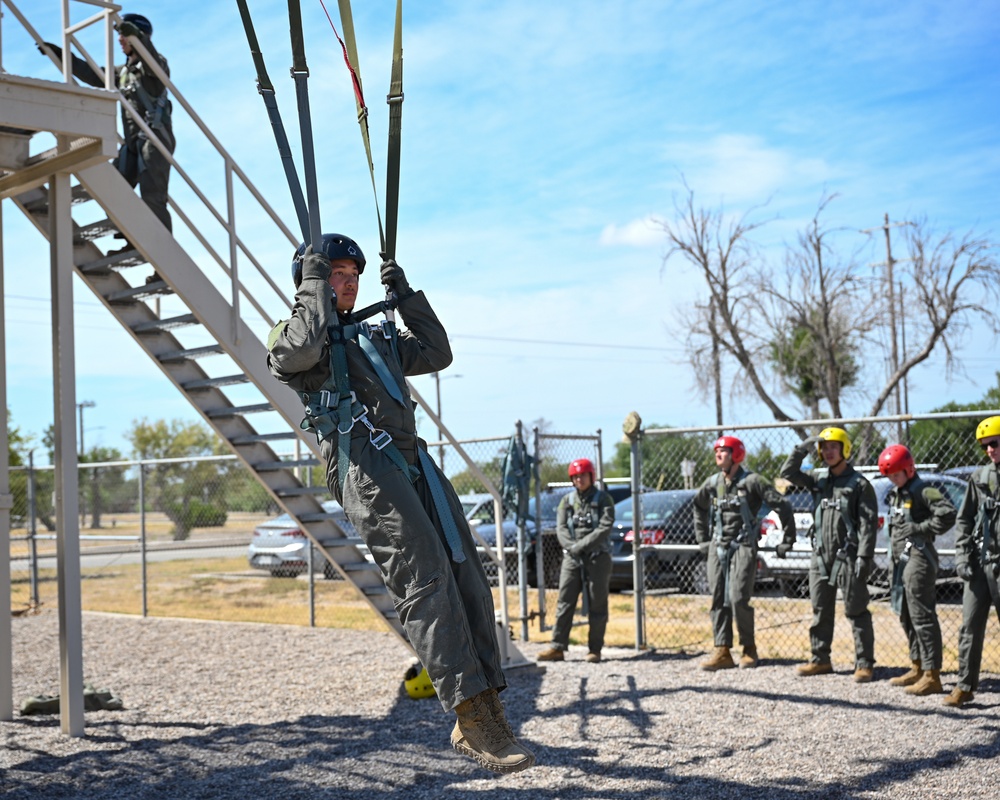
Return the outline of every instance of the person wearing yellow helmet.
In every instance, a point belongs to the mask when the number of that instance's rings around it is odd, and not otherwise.
[[[813,614],[810,636],[812,656],[809,662],[798,667],[798,674],[804,676],[832,673],[831,653],[834,630],[836,600],[838,589],[843,592],[845,614],[853,628],[856,654],[854,680],[859,683],[872,681],[874,674],[874,636],[867,579],[872,569],[878,521],[877,500],[872,486],[849,462],[852,449],[850,437],[842,427],[827,427],[817,436],[808,438],[795,447],[783,465],[780,476],[795,485],[811,491],[815,502],[815,525],[814,548],[810,563],[809,582]],[[807,473],[801,467],[803,460],[814,448],[824,467]]]
[[[1000,617],[1000,590],[997,585],[1000,568],[1000,512],[997,507],[1000,499],[1000,416],[990,416],[977,425],[976,438],[990,462],[975,471],[970,478],[965,495],[958,511],[956,542],[956,572],[963,582],[963,622],[959,635],[959,667],[957,684],[951,693],[944,698],[944,705],[961,708],[973,699],[978,686],[985,631],[992,603]]]

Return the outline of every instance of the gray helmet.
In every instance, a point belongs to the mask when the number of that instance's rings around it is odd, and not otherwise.
[[[322,236],[320,249],[330,260],[347,259],[352,259],[357,263],[359,276],[364,271],[366,260],[360,248],[354,240],[341,234],[333,233],[327,233]],[[292,274],[295,287],[299,287],[302,277],[302,263],[306,248],[306,244],[302,243],[298,247],[293,257],[292,266]]]
[[[140,14],[132,13],[121,14],[122,21],[130,22],[136,26],[141,31],[145,33],[147,37],[151,37],[153,32],[153,27],[148,18]]]

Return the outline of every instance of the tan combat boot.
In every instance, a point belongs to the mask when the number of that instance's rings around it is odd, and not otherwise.
[[[451,738],[453,748],[458,752],[468,756],[490,771],[503,774],[517,772],[535,765],[535,756],[517,741],[506,719],[496,689],[489,689],[461,703],[455,709],[458,716]]]
[[[552,646],[542,651],[536,656],[536,661],[564,661],[564,651],[560,648]]]
[[[933,694],[940,694],[944,691],[941,683],[939,670],[926,670],[919,681],[905,688],[905,692],[917,696],[925,696]]]
[[[890,679],[889,684],[895,686],[910,686],[918,682],[924,674],[919,660],[914,660],[910,669],[902,675]]]
[[[724,669],[735,668],[736,665],[731,655],[730,648],[724,646],[722,647],[716,647],[712,656],[700,664],[701,669],[707,671],[715,671]]]
[[[744,647],[743,654],[739,662],[739,667],[743,669],[755,668],[758,664],[759,661],[757,651],[755,647]]]
[[[833,672],[832,664],[829,662],[810,662],[797,666],[797,673],[801,676],[814,676],[818,675],[829,674]]]
[[[856,683],[866,683],[872,681],[874,673],[872,667],[857,667],[854,673],[853,678]]]
[[[943,704],[947,706],[957,707],[961,707],[975,698],[973,692],[963,690],[956,686],[949,695],[943,699]]]
[[[600,651],[590,651],[585,658],[586,661],[590,663],[601,663],[601,655]]]

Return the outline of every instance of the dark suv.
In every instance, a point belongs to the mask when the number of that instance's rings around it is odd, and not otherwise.
[[[693,513],[694,490],[645,491],[640,497],[641,524],[639,528],[641,544],[665,546],[660,549],[642,549],[644,585],[647,590],[677,587],[688,593],[705,594],[708,590],[704,558],[696,547]],[[633,549],[634,527],[632,498],[626,498],[615,505],[616,522],[612,535],[612,563],[611,588],[616,590],[633,589]],[[666,549],[671,545],[685,545],[683,550]]]

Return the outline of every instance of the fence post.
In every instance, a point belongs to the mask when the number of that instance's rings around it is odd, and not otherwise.
[[[633,587],[635,622],[635,650],[641,650],[646,644],[644,632],[644,588],[643,567],[641,555],[641,485],[641,454],[640,450],[641,428],[641,420],[637,412],[630,412],[623,426],[623,430],[630,443],[630,468],[632,492],[633,529]]]
[[[33,448],[28,455],[27,488],[27,496],[29,515],[28,535],[29,539],[29,563],[31,603],[36,609],[40,603],[39,590],[37,548],[37,516],[35,482],[35,477],[33,465]]]
[[[536,534],[536,570],[538,606],[539,631],[543,633],[550,629],[546,622],[546,590],[544,557],[545,553],[541,517],[541,491],[540,468],[541,463],[540,436],[539,429],[536,425],[533,429],[533,446],[534,460],[533,467],[535,486],[536,512],[535,516]]]
[[[145,463],[140,460],[139,465],[139,490],[138,494],[140,534],[139,538],[140,550],[142,618],[147,617],[148,613],[146,533],[145,502]]]
[[[525,534],[526,520],[520,517],[520,507],[516,516],[517,523],[516,544],[518,563],[518,583],[521,625],[521,641],[529,641],[527,567],[526,538]],[[523,428],[521,420],[517,420],[515,424],[516,430],[517,446],[527,456],[523,441]],[[536,566],[540,557],[541,539],[540,532],[536,526]],[[521,508],[526,507],[526,502],[518,492],[518,503]],[[530,495],[530,474],[526,485]],[[526,462],[523,467],[527,467]]]
[[[307,536],[307,563],[308,585],[309,619],[310,627],[315,627],[315,575],[313,567],[313,543],[311,538]]]

